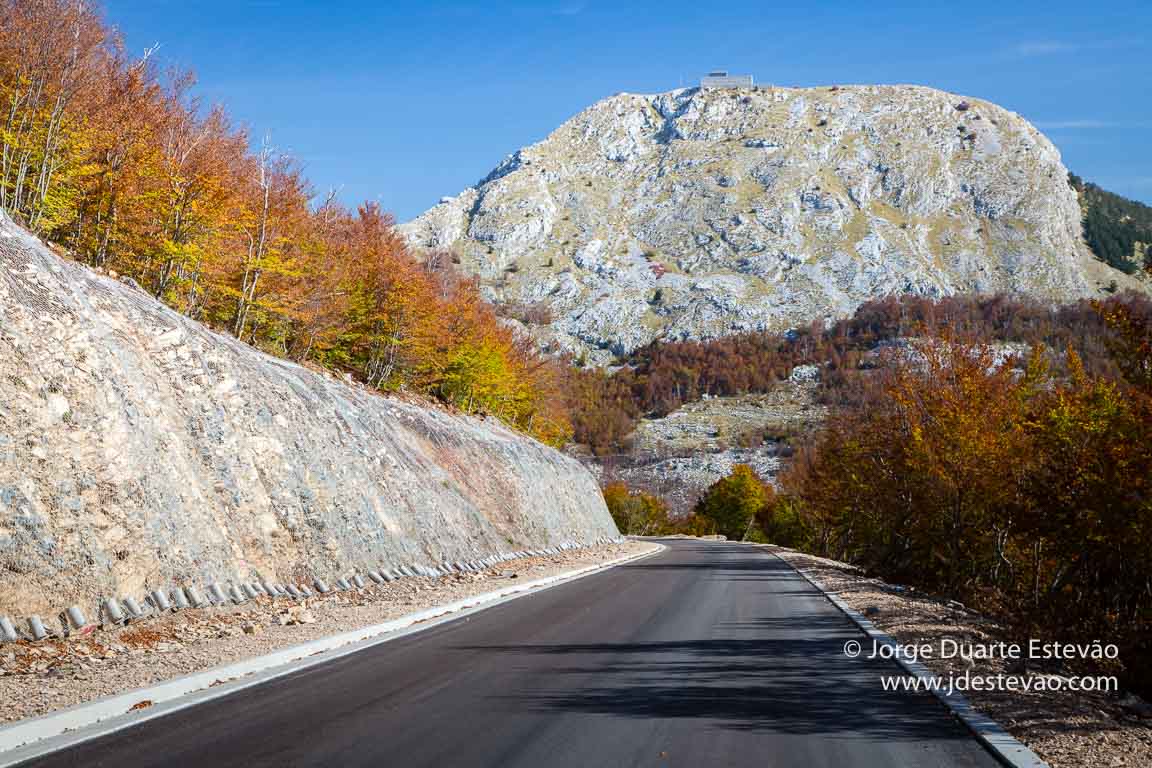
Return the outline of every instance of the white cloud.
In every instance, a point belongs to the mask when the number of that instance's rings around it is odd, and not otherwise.
[[[1117,124],[1099,120],[1087,119],[1073,120],[1038,121],[1034,124],[1041,129],[1096,129],[1103,128],[1118,127]]]
[[[1030,41],[1016,44],[1012,49],[1018,56],[1029,57],[1049,55],[1074,52],[1079,50],[1083,47],[1078,44],[1059,41]]]
[[[1142,121],[1130,121],[1126,120],[1121,122],[1092,119],[1070,119],[1066,120],[1053,120],[1049,121],[1037,120],[1032,122],[1036,127],[1049,130],[1068,129],[1072,130],[1113,129],[1119,130],[1152,128],[1152,122]]]
[[[1040,40],[1022,41],[1010,46],[1009,51],[1013,55],[1021,58],[1038,57],[1081,52],[1102,51],[1129,48],[1143,48],[1148,44],[1146,40],[1139,38],[1119,38],[1086,42],[1072,42],[1065,40]]]

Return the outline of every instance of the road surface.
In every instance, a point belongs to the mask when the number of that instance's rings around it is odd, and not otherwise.
[[[528,768],[555,766],[738,766],[816,768],[900,766],[997,766],[997,762],[929,695],[883,692],[878,677],[898,672],[893,663],[845,658],[843,644],[863,635],[789,566],[758,548],[717,542],[669,539],[665,553],[571,582],[73,747],[30,764],[49,766],[482,766]]]

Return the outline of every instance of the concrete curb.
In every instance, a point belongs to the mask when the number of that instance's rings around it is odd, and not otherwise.
[[[940,702],[952,712],[986,749],[1002,763],[1011,768],[1051,768],[1041,759],[1025,745],[1012,736],[995,721],[979,712],[964,696],[956,692],[948,693],[932,687],[930,691]],[[876,628],[874,624],[844,602],[837,593],[828,590],[819,582],[775,552],[766,550],[797,573],[821,593],[871,639],[878,644],[898,649],[898,643],[891,636]],[[895,660],[907,673],[921,680],[937,677],[920,662],[907,658],[901,653],[895,653]]]
[[[664,546],[658,545],[656,550],[627,556],[467,598],[403,616],[392,620],[289,647],[272,653],[162,682],[155,685],[95,700],[0,728],[0,768],[5,768],[214,699],[387,642],[422,631],[533,593],[629,562],[653,556],[665,550]]]

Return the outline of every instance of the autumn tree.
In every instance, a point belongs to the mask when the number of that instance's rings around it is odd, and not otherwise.
[[[728,475],[713,483],[700,498],[694,508],[694,514],[714,522],[716,532],[734,540],[742,540],[747,537],[757,516],[774,500],[774,492],[771,486],[764,482],[750,465],[736,464]]]
[[[323,365],[378,389],[436,398],[460,410],[491,414],[556,446],[572,436],[559,365],[538,355],[533,345],[499,320],[481,296],[475,280],[456,274],[449,259],[424,259],[408,251],[391,217],[371,203],[349,212],[330,195],[318,203],[297,162],[265,141],[253,152],[246,132],[233,127],[223,109],[204,106],[193,94],[194,78],[188,71],[161,71],[151,50],[132,56],[87,0],[0,0],[0,206],[23,224],[99,270],[126,276],[168,304],[270,353]]]
[[[668,506],[661,498],[649,493],[629,488],[625,483],[617,481],[605,485],[602,491],[606,505],[621,533],[625,535],[654,535],[665,533],[669,527]]]
[[[987,345],[956,342],[944,334],[906,345],[874,371],[862,405],[840,409],[783,474],[784,502],[799,514],[815,551],[858,563],[872,571],[995,611],[1021,634],[1084,641],[1106,637],[1121,646],[1128,682],[1148,692],[1152,687],[1147,661],[1152,655],[1147,639],[1152,623],[1152,569],[1146,555],[1152,548],[1152,413],[1148,388],[1150,325],[1145,301],[1103,303],[1097,308],[1108,330],[1099,331],[1113,358],[1106,374],[1092,374],[1072,346],[1057,350],[1035,345],[1023,360],[1003,356]]]
[[[117,48],[91,4],[80,0],[0,0],[0,103],[3,107],[3,124],[0,133],[0,205],[38,234],[66,224],[71,218],[75,200],[74,176],[80,172],[85,140],[82,114]]]
[[[773,493],[756,514],[755,524],[763,538],[767,542],[785,547],[801,549],[810,547],[812,543],[812,531],[800,505],[796,500],[784,495],[778,495]]]

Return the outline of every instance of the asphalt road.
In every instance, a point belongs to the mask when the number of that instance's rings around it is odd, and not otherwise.
[[[834,607],[783,562],[757,549],[733,544],[673,540],[665,553],[585,578],[91,741],[33,763],[46,766],[483,766],[538,768],[549,766],[794,766],[801,768],[876,766],[994,766],[998,763],[928,695],[883,692],[878,676],[897,672],[890,662],[847,659],[843,643],[863,636]]]

